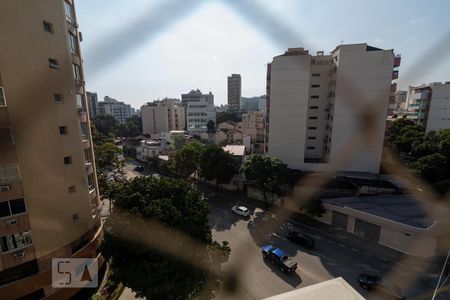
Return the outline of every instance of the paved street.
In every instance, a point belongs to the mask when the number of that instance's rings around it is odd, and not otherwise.
[[[330,228],[325,230],[305,224],[291,221],[295,228],[300,229],[314,238],[316,242],[316,247],[310,251],[296,244],[290,242],[285,238],[286,230],[279,227],[287,220],[282,217],[276,216],[250,204],[245,204],[252,212],[251,218],[244,218],[232,213],[231,207],[241,200],[226,193],[203,187],[199,187],[207,194],[211,208],[210,221],[214,239],[218,241],[228,241],[232,250],[230,260],[222,267],[227,268],[232,267],[238,271],[240,281],[243,285],[239,295],[239,299],[259,299],[341,276],[365,297],[371,299],[377,299],[374,293],[366,291],[359,287],[356,281],[357,276],[363,272],[381,275],[387,275],[393,266],[399,267],[399,277],[390,280],[402,287],[402,283],[414,283],[412,288],[407,291],[408,295],[417,294],[421,291],[428,290],[435,284],[437,279],[435,275],[430,275],[415,265],[407,266],[401,264],[399,253],[378,245]],[[262,259],[260,247],[269,243],[282,249],[289,255],[295,257],[299,267],[294,274],[286,275]],[[132,163],[126,166],[126,173],[128,178],[133,177],[140,173],[133,171]],[[149,175],[150,171],[146,169],[144,174]],[[222,294],[217,299],[225,298]],[[422,278],[418,282],[414,278]],[[123,299],[133,299],[128,296]]]

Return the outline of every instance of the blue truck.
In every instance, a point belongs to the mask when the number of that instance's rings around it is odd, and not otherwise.
[[[271,245],[266,245],[262,247],[262,255],[265,260],[267,260],[278,267],[283,273],[290,273],[294,272],[297,268],[297,264],[295,260],[291,257],[290,257],[283,251],[282,250]]]

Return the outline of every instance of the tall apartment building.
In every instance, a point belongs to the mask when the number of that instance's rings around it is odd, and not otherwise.
[[[419,124],[424,126],[427,132],[430,131],[436,131],[443,129],[450,128],[450,82],[440,83],[442,82],[435,82],[430,84],[413,87],[414,86],[409,86],[409,94],[407,104],[407,111],[414,113],[408,117],[414,120]]]
[[[397,111],[401,110],[402,111],[406,110],[407,106],[407,96],[408,92],[407,91],[397,90],[395,94],[395,108],[393,108]]]
[[[39,299],[45,297],[49,299],[68,299],[80,289],[56,289],[52,287],[52,258],[95,258],[101,267],[103,259],[97,252],[102,236],[98,191],[86,98],[78,26],[72,0],[1,0],[0,5],[0,33],[2,44],[0,54],[0,299]]]
[[[266,112],[266,97],[267,96],[263,95],[262,96],[252,97],[241,97],[240,107],[240,111],[243,113],[247,113],[253,111],[259,111],[263,113],[264,115]]]
[[[98,115],[98,110],[98,98],[97,93],[89,92],[87,91],[86,93],[87,99],[89,116],[91,119]]]
[[[258,154],[263,154],[265,151],[265,116],[263,112],[256,111],[252,111],[242,116],[242,136],[250,136],[251,138],[252,152]]]
[[[269,121],[268,154],[282,160],[291,168],[307,171],[315,171],[342,158],[341,148],[359,132],[363,123],[361,116],[365,115],[368,107],[373,115],[371,119],[371,138],[373,142],[370,146],[366,146],[353,157],[349,158],[349,162],[342,166],[341,171],[379,173],[387,110],[392,87],[392,80],[398,77],[398,70],[393,68],[400,66],[400,58],[395,56],[392,50],[383,50],[363,44],[339,45],[327,56],[321,51],[314,55],[302,48],[291,48],[283,54],[274,58],[268,69],[267,81],[268,85]]]
[[[185,131],[185,111],[179,99],[173,99],[165,98],[165,99],[148,103],[140,108],[143,128],[143,134],[154,134],[167,133],[174,130],[179,131]]]
[[[203,132],[207,132],[207,123],[211,120],[216,124],[216,114],[214,106],[214,95],[210,92],[207,94],[202,94],[200,90],[192,90],[186,94],[182,94],[182,104],[185,109],[186,117],[186,130],[192,134],[199,135]]]
[[[98,102],[97,106],[99,115],[111,115],[121,124],[125,124],[126,120],[136,113],[134,108],[129,105],[112,98],[108,96],[105,96],[103,101]]]
[[[236,112],[238,111],[240,107],[241,95],[241,75],[239,74],[233,74],[230,76],[228,76],[228,105],[229,111]]]

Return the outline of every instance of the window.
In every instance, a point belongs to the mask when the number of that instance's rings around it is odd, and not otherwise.
[[[44,31],[51,33],[53,33],[54,32],[53,27],[54,26],[50,23],[46,21],[43,21],[43,25]]]
[[[0,203],[0,218],[11,217],[9,216],[13,215],[21,214],[27,211],[26,207],[25,206],[25,201],[22,197],[21,199],[17,199],[1,202]]]
[[[62,103],[63,101],[63,95],[61,94],[54,94],[54,101],[58,103]]]
[[[88,186],[89,190],[91,190],[95,188],[95,185],[94,176],[95,175],[91,174],[87,176]]]
[[[66,135],[68,134],[68,130],[66,126],[60,126],[59,129],[60,134],[62,135]]]
[[[81,80],[80,66],[75,64],[73,64],[73,70],[74,78],[77,80]]]
[[[315,150],[315,147],[313,146],[309,146],[308,145],[307,150]]]
[[[317,99],[320,97],[318,95],[314,95],[309,98],[313,99]]]
[[[49,67],[55,69],[59,69],[59,65],[58,60],[50,58],[48,60],[49,64]]]
[[[10,209],[8,201],[3,201],[5,202],[0,202],[0,218],[6,217],[11,215]]]
[[[31,231],[25,231],[25,232],[13,234],[12,235],[2,236],[0,239],[0,245],[2,253],[7,252],[13,250],[19,249],[32,245],[32,242]]]
[[[313,72],[312,77],[320,77],[320,73],[314,73]]]
[[[78,43],[76,35],[70,32],[68,32],[69,43],[70,49],[73,54],[77,54],[79,53],[78,48]]]
[[[309,135],[308,140],[316,140],[316,137],[310,136]]]
[[[20,180],[20,176],[18,166],[17,164],[9,164],[1,166],[0,167],[0,183],[6,183],[13,182],[19,180]]]
[[[66,16],[66,20],[72,23],[74,23],[75,20],[74,15],[74,10],[72,5],[66,1],[64,1],[65,10]]]
[[[77,107],[80,109],[84,109],[83,100],[83,99],[82,95],[78,94],[76,94],[76,99]]]
[[[11,200],[9,201],[11,212],[13,215],[16,214],[24,213],[26,212],[26,208],[24,199],[23,198],[19,199]]]
[[[309,119],[312,120],[316,120],[319,118],[316,116],[310,116]]]
[[[88,163],[92,161],[92,158],[90,149],[85,149],[84,151],[85,161]]]
[[[72,164],[72,157],[70,156],[66,156],[68,157],[64,157],[64,164],[68,165],[66,164]]]
[[[76,186],[74,185],[68,187],[68,192],[71,193],[75,193],[76,191]]]
[[[6,106],[6,102],[4,94],[4,90],[3,87],[0,87],[0,106]]]
[[[318,106],[311,106],[308,108],[313,109],[318,109]]]
[[[81,135],[83,140],[87,140],[88,138],[88,136],[87,123],[83,122],[80,123],[81,131]]]
[[[308,127],[308,129],[312,130],[316,130],[318,128],[314,126],[310,126],[312,127]]]
[[[6,146],[13,145],[14,143],[11,128],[0,128],[0,147],[2,146]]]
[[[317,88],[321,86],[318,84],[314,84],[310,86],[313,88]]]
[[[80,220],[78,219],[80,218],[78,213],[76,213],[72,215],[73,222],[74,221]]]

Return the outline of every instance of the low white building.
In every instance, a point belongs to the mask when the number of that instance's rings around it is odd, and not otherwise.
[[[167,148],[167,144],[165,140],[142,140],[136,150],[136,158],[141,161],[144,162],[148,162],[149,159],[154,158],[158,158],[161,152]]]

